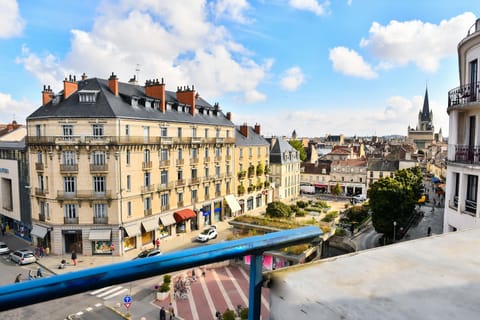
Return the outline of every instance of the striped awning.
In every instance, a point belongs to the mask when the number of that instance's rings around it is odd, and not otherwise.
[[[105,240],[111,240],[111,229],[91,229],[89,235],[89,239],[90,241]]]
[[[48,231],[49,230],[45,227],[38,225],[34,224],[32,229],[30,233],[35,236],[43,239],[46,235]]]

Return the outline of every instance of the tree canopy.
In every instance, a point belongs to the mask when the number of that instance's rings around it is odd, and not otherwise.
[[[394,222],[396,222],[396,231],[398,235],[400,228],[405,228],[413,214],[415,206],[423,191],[422,175],[419,168],[410,168],[408,169],[398,170],[395,174],[395,178],[383,178],[372,184],[368,192],[369,199],[369,203],[372,213],[372,224],[377,232],[392,236],[394,231]]]
[[[300,140],[292,139],[290,141],[289,139],[289,144],[295,149],[298,151],[299,151],[299,156],[301,161],[305,161],[307,157],[307,155],[302,142]]]
[[[293,215],[293,211],[291,207],[283,203],[278,201],[273,201],[275,202],[272,202],[267,205],[266,214],[267,216],[271,217],[284,218],[288,218],[292,216]]]

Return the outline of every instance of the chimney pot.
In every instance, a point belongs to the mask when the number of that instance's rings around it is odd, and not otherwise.
[[[118,96],[118,79],[114,73],[112,71],[112,75],[111,75],[108,80],[108,84],[109,88],[111,91],[115,96]]]
[[[231,121],[232,119],[232,113],[231,112],[227,112],[226,116],[227,120]]]

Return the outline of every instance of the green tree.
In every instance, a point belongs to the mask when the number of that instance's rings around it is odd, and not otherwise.
[[[290,206],[278,201],[273,201],[275,202],[272,202],[267,205],[266,214],[267,216],[271,217],[284,218],[288,218],[292,216],[293,215],[293,211]]]
[[[306,160],[307,156],[307,155],[302,142],[299,140],[291,139],[290,141],[289,139],[289,144],[295,149],[298,151],[299,151],[299,155],[300,159],[302,162]]]
[[[420,198],[424,192],[423,181],[423,175],[421,171],[420,167],[414,167],[412,168],[397,170],[395,173],[395,179],[404,185],[405,188],[409,188],[411,189],[416,200]]]
[[[334,195],[340,195],[342,193],[342,189],[339,184],[338,182],[332,189],[331,192]]]
[[[416,200],[415,196],[411,188],[407,187],[401,182],[394,178],[386,177],[388,178],[383,178],[372,184],[368,192],[369,199],[369,205],[372,212],[372,223],[376,231],[391,237],[393,234],[394,227],[393,222],[397,222],[396,229],[397,234],[401,227],[405,227],[414,211]]]

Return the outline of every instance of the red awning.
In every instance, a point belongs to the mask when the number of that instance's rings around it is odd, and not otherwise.
[[[325,184],[314,184],[314,187],[319,188],[326,188],[329,186]]]
[[[187,208],[188,209],[183,209],[178,211],[174,213],[174,217],[177,223],[188,219],[196,217],[196,213],[192,210]]]

